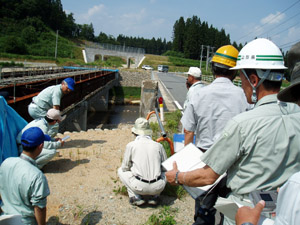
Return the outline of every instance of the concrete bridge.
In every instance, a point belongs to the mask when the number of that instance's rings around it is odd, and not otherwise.
[[[107,44],[99,44],[93,43],[95,44],[86,45],[84,50],[83,51],[83,56],[86,63],[93,62],[100,56],[103,62],[105,56],[116,56],[120,57],[125,58],[127,63],[127,67],[130,68],[130,60],[132,59],[134,60],[135,68],[137,68],[140,64],[144,58],[145,50],[142,48],[138,48],[122,46]]]

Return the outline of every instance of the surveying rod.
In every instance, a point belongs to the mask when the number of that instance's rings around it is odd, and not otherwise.
[[[167,135],[164,129],[162,122],[161,122],[159,114],[157,109],[158,107],[157,108],[158,105],[156,100],[155,107],[155,112],[157,119],[159,125],[161,130],[161,135],[164,137],[168,136]]]
[[[163,98],[161,97],[159,97],[158,102],[159,102],[160,112],[160,118],[163,123],[164,121],[164,117],[163,102]]]

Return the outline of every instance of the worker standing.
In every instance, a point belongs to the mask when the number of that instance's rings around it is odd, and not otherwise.
[[[237,65],[232,69],[240,71],[240,76],[242,83],[242,87],[246,95],[248,103],[255,104],[254,109],[240,114],[231,119],[226,125],[220,137],[200,159],[207,165],[203,168],[194,170],[185,173],[178,171],[176,163],[174,163],[174,169],[166,173],[167,180],[173,184],[183,183],[188,186],[203,186],[214,183],[218,177],[226,172],[228,177],[227,184],[231,191],[227,199],[238,204],[249,206],[253,206],[249,198],[250,193],[257,190],[275,190],[284,184],[289,177],[300,170],[300,154],[299,150],[300,140],[300,108],[295,104],[277,101],[277,95],[280,89],[285,68],[282,52],[272,41],[263,38],[259,38],[246,44],[239,54]],[[225,217],[225,224],[236,224],[229,217]],[[235,215],[234,209],[232,214]]]
[[[188,73],[187,71],[188,76],[186,81],[186,85],[188,89],[187,96],[186,94],[186,99],[184,103],[183,110],[185,110],[191,98],[191,97],[196,90],[200,88],[205,86],[201,81],[201,74],[202,76],[201,70],[197,67],[190,67]]]
[[[226,124],[231,118],[240,113],[245,111],[250,106],[247,103],[246,97],[243,91],[240,87],[235,86],[232,82],[235,77],[236,72],[229,69],[235,66],[238,54],[238,50],[230,45],[219,47],[212,59],[212,68],[213,74],[216,78],[211,84],[196,90],[193,94],[181,120],[182,125],[184,129],[185,139],[185,145],[191,143],[196,135],[196,145],[200,150],[204,152],[211,147],[213,143],[217,140]],[[209,191],[209,194],[205,193],[197,198],[195,202],[195,208],[194,225],[199,224],[214,224],[216,210],[213,207],[218,195],[221,195],[224,189],[224,195],[226,194],[225,179],[213,191]]]

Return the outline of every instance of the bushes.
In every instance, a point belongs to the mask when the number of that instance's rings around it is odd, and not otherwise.
[[[27,50],[26,44],[24,42],[22,38],[15,36],[7,36],[3,38],[1,38],[0,42],[1,42],[0,46],[0,50],[4,51],[4,52],[16,54],[21,54],[23,55],[28,53]]]

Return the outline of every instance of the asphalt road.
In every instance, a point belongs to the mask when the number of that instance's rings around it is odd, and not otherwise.
[[[176,105],[179,104],[182,108],[186,97],[186,95],[188,90],[187,90],[185,82],[186,82],[186,77],[181,76],[174,73],[167,73],[157,72],[158,77],[164,85],[173,98],[174,102],[177,102]]]

